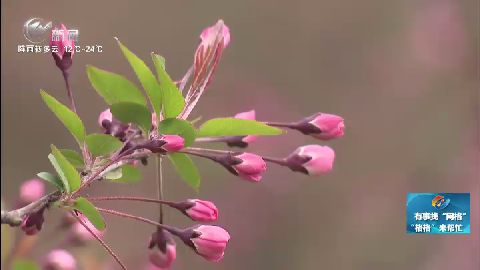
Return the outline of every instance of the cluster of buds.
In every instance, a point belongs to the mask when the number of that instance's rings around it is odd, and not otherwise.
[[[286,167],[293,171],[315,176],[331,172],[336,154],[331,147],[313,144],[299,147],[284,158],[275,158],[242,151],[228,151],[194,147],[185,147],[185,139],[179,135],[159,134],[157,114],[152,113],[152,130],[143,130],[133,123],[125,123],[115,118],[108,108],[99,114],[98,123],[103,132],[119,139],[124,145],[109,157],[112,163],[128,156],[133,163],[140,161],[146,165],[145,155],[134,155],[140,153],[164,155],[176,152],[209,159],[222,166],[234,175],[250,182],[259,182],[267,169],[267,162]],[[151,264],[162,269],[169,269],[177,258],[175,236],[198,254],[207,260],[217,262],[223,258],[230,236],[226,230],[219,226],[200,224],[184,229],[173,227],[163,223],[163,207],[158,222],[113,210],[96,207],[97,211],[142,221],[156,226],[156,230],[151,234],[148,246],[150,251],[149,258]],[[214,71],[224,50],[230,42],[229,28],[220,20],[214,25],[203,30],[200,36],[200,43],[195,52],[194,63],[183,79],[177,82],[180,92],[187,88],[187,83],[193,75],[185,100],[185,107],[178,117],[183,120],[187,118],[210,82]],[[295,130],[323,141],[335,139],[343,136],[345,127],[343,118],[334,114],[318,113],[295,122],[262,122],[270,126]],[[179,202],[164,201],[160,194],[158,199],[153,199],[134,197],[109,197],[89,198],[90,201],[115,200],[132,200],[157,203],[171,207],[196,222],[203,223],[218,221],[218,210],[213,202],[197,199],[189,199]],[[97,230],[87,218],[75,210],[62,224],[61,228],[69,230],[69,244],[80,245],[96,238],[106,248],[102,238],[105,232]],[[60,48],[58,52],[52,53],[56,64],[63,73],[71,103],[72,110],[75,111],[75,105],[69,84],[67,71],[72,65],[73,49],[70,53],[65,48],[74,46],[73,41],[52,41],[51,45]],[[74,257],[65,250],[52,250],[44,260],[44,270],[72,270],[77,268]],[[221,142],[230,147],[246,148],[258,138],[253,135],[239,135],[234,136],[204,137],[195,139],[195,143]],[[25,183],[21,188],[20,202],[23,206],[39,199],[44,195],[43,183],[35,179]],[[34,235],[40,231],[44,222],[44,212],[48,205],[24,216],[21,228],[28,235]],[[234,117],[238,119],[258,121],[254,110],[237,113]],[[65,26],[61,24],[61,30],[67,31]],[[88,186],[89,182],[83,183],[81,187]],[[125,269],[117,257],[113,256],[120,264]],[[108,247],[110,253],[114,255]]]

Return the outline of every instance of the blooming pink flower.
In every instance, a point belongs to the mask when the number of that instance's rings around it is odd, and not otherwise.
[[[194,236],[190,239],[196,252],[207,260],[217,262],[223,258],[225,249],[230,237],[229,233],[224,229],[217,226],[201,225],[194,229]]]
[[[21,185],[20,190],[19,198],[22,204],[26,205],[31,203],[39,199],[44,196],[45,192],[45,188],[44,183],[42,180],[34,178],[30,180],[26,181]]]
[[[62,249],[57,249],[49,252],[45,259],[44,265],[42,269],[47,270],[73,270],[77,269],[77,264],[75,259],[70,252],[67,251]]]
[[[242,112],[235,115],[235,118],[247,120],[256,120],[256,115],[255,110],[249,110],[251,111]],[[257,139],[257,136],[251,135],[246,135],[248,136],[244,136],[240,139],[245,143],[248,143],[246,144],[253,142]]]
[[[332,170],[335,156],[335,153],[333,149],[327,146],[313,145],[307,145],[298,148],[286,159],[289,167],[293,170],[297,171],[301,171],[310,175],[320,175],[328,172]]]
[[[113,116],[110,110],[111,109],[107,109],[105,110],[99,114],[98,121],[99,126],[104,128],[109,125],[106,125],[107,122],[109,123],[112,122],[113,118]],[[105,120],[106,122],[104,122]]]
[[[163,135],[160,139],[166,142],[162,147],[165,151],[170,152],[176,152],[182,149],[183,149],[185,140],[184,139],[183,137],[176,135]]]
[[[196,199],[191,199],[187,202],[193,204],[193,205],[185,210],[185,214],[191,218],[192,220],[202,222],[208,222],[217,220],[218,216],[218,212],[217,207],[212,203],[213,202]]]
[[[344,129],[345,127],[343,118],[339,116],[331,114],[319,113],[311,120],[308,122],[320,130],[320,133],[312,133],[311,135],[316,138],[323,140],[328,140],[341,137],[344,135]]]
[[[262,157],[251,153],[243,153],[234,157],[238,158],[242,161],[238,164],[232,166],[234,170],[238,173],[238,175],[244,179],[251,181],[257,182],[261,180],[262,176],[261,174],[265,172],[267,168],[266,164]]]

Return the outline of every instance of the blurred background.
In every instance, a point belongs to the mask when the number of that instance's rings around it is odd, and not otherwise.
[[[213,82],[194,111],[192,119],[200,115],[205,119],[256,109],[258,120],[293,121],[320,111],[342,115],[346,121],[346,135],[341,139],[325,143],[335,149],[337,156],[334,171],[324,177],[312,178],[271,165],[262,182],[254,184],[241,180],[215,164],[196,158],[203,180],[200,193],[196,194],[166,165],[166,198],[173,200],[196,197],[214,201],[220,210],[219,224],[228,229],[232,237],[224,259],[219,263],[209,263],[178,242],[176,269],[433,269],[480,269],[479,210],[480,179],[479,140],[479,2],[474,0],[383,1],[379,0],[307,1],[252,0],[234,1],[30,1],[2,1],[1,48],[1,147],[1,199],[8,206],[13,206],[21,181],[32,178],[37,172],[53,170],[47,158],[51,142],[62,148],[75,148],[75,141],[43,103],[39,94],[40,87],[67,103],[63,80],[50,54],[17,53],[17,45],[28,44],[22,33],[23,24],[30,18],[39,17],[80,30],[80,45],[103,45],[103,53],[75,53],[71,79],[79,114],[83,118],[89,132],[98,132],[97,116],[106,106],[90,85],[85,72],[86,64],[123,74],[140,85],[114,41],[114,35],[150,65],[150,52],[154,51],[166,57],[169,74],[180,79],[191,64],[201,30],[222,18],[230,28],[233,41],[224,53]],[[471,192],[472,233],[468,235],[406,235],[405,230],[405,201],[407,192]],[[154,227],[107,215],[108,229],[105,239],[131,269],[142,269],[148,260],[147,241]],[[249,150],[272,156],[285,156],[298,146],[320,142],[295,132],[289,132],[286,136],[258,139]],[[115,194],[155,196],[154,165],[143,168],[144,178],[138,185],[100,183],[89,194],[111,195]],[[45,229],[27,257],[40,260],[47,251],[60,244],[65,234],[55,228],[60,211],[48,211]],[[71,248],[84,269],[118,269],[99,245],[92,243],[87,249]],[[156,206],[137,203],[103,203],[108,207],[154,219],[157,212]],[[192,223],[170,210],[166,217],[168,223],[182,227]],[[12,237],[8,229],[2,227],[2,237]]]

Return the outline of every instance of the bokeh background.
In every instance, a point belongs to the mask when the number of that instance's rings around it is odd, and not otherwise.
[[[342,115],[346,120],[346,137],[327,143],[337,151],[335,170],[324,177],[311,178],[271,165],[262,182],[254,184],[236,178],[215,164],[196,158],[203,178],[200,194],[196,194],[174,174],[171,168],[166,169],[166,197],[173,200],[196,197],[213,200],[220,208],[219,222],[233,235],[225,257],[221,263],[208,263],[179,242],[176,269],[454,269],[471,270],[480,268],[479,211],[480,178],[479,141],[479,4],[476,0],[314,1],[254,0],[232,1],[57,1],[2,1],[1,50],[1,121],[1,198],[7,204],[14,202],[20,184],[40,171],[52,170],[47,157],[51,143],[68,148],[76,147],[74,140],[42,103],[38,89],[45,89],[63,101],[67,101],[62,78],[50,54],[17,54],[17,44],[28,44],[22,33],[22,25],[28,18],[39,17],[79,29],[81,45],[103,45],[103,53],[79,53],[74,56],[72,81],[79,113],[86,123],[89,132],[98,132],[96,118],[106,105],[89,84],[84,65],[90,64],[125,75],[138,83],[114,41],[115,35],[148,63],[151,50],[165,56],[169,73],[179,79],[191,64],[200,31],[222,17],[231,30],[232,42],[224,54],[211,85],[194,112],[194,117],[231,116],[238,112],[255,109],[260,120],[292,121],[319,111]],[[413,236],[405,234],[405,200],[407,192],[471,192],[472,231],[471,235],[441,236],[435,235]],[[147,259],[147,242],[153,227],[107,215],[108,229],[105,239],[131,269],[142,269]],[[298,146],[320,142],[291,131],[284,137],[259,139],[250,150],[273,156],[284,156]],[[139,185],[99,184],[89,194],[128,194],[155,196],[154,167],[144,167],[144,178]],[[45,252],[61,243],[65,233],[55,229],[59,210],[48,212],[46,227],[28,256],[40,260]],[[72,249],[82,263],[82,269],[118,269],[95,242],[86,249]],[[116,203],[105,206],[155,219],[156,206],[135,203]],[[188,226],[191,222],[174,212],[167,212],[167,222],[179,226]]]

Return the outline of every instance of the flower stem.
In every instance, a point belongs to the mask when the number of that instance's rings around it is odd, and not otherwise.
[[[159,201],[163,201],[163,180],[162,163],[162,159],[159,154],[158,156],[157,154],[156,161],[156,167],[157,191],[157,197]],[[159,204],[159,223],[163,225],[163,215],[164,217],[163,208],[163,204]]]
[[[264,156],[262,156],[263,160],[265,160],[265,161],[273,163],[284,166],[287,166],[288,164],[286,160],[281,158],[276,158]]]
[[[93,201],[108,201],[112,200],[113,201],[118,200],[133,201],[150,202],[154,203],[165,204],[171,206],[175,206],[176,204],[177,203],[163,200],[140,197],[120,196],[112,196],[110,197],[88,197],[88,200]]]
[[[262,122],[265,124],[271,126],[277,127],[290,128],[294,128],[295,126],[295,124],[294,123],[290,123],[274,122]]]
[[[75,114],[77,112],[75,102],[73,95],[73,91],[71,89],[69,81],[69,74],[67,70],[62,70],[62,74],[66,85],[67,93],[70,102],[70,106],[73,112],[74,110]]]
[[[127,270],[126,266],[125,266],[119,258],[107,244],[94,232],[92,230],[89,226],[86,225],[84,221],[72,212],[70,212],[73,217],[76,218],[79,223],[104,247],[107,251],[117,262],[121,267],[122,269]]]
[[[149,219],[138,216],[133,215],[121,212],[115,210],[107,209],[96,207],[97,210],[101,212],[110,214],[131,219],[132,219],[156,226],[166,230],[175,235],[178,235],[180,231],[176,228],[163,224],[154,221]]]

